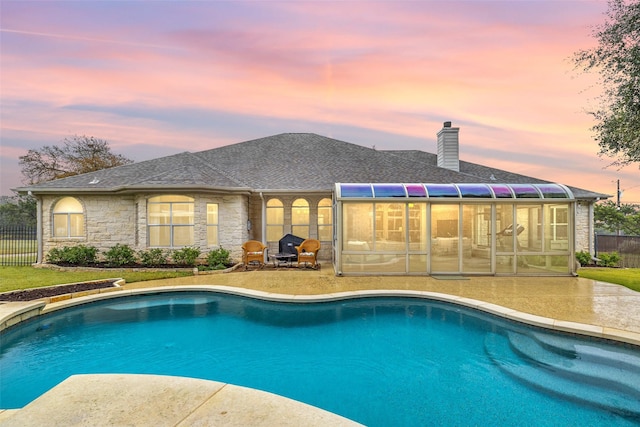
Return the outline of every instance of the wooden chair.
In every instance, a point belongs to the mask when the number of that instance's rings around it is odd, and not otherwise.
[[[251,240],[246,242],[242,245],[243,253],[242,259],[246,271],[250,263],[257,262],[260,269],[264,266],[267,247],[261,241]]]
[[[309,263],[312,268],[318,268],[319,264],[317,262],[317,256],[321,246],[320,241],[313,239],[305,239],[300,245],[296,247],[298,254],[298,268],[302,262],[305,266]]]

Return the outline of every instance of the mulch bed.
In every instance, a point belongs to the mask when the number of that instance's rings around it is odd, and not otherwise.
[[[115,280],[106,280],[97,282],[72,284],[59,286],[15,291],[0,294],[0,301],[19,302],[28,301],[55,296],[65,294],[114,287],[115,287]]]

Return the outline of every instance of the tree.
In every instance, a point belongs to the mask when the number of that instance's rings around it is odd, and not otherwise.
[[[622,204],[619,206],[612,201],[605,201],[594,206],[594,219],[597,228],[616,233],[621,232],[627,235],[640,235],[640,209],[634,205]]]
[[[0,204],[0,226],[5,227],[31,226],[35,226],[37,222],[36,213],[36,199],[27,195],[17,195],[15,196],[3,198],[3,200]]]
[[[61,178],[132,163],[133,161],[121,155],[113,154],[107,141],[93,137],[75,135],[69,138],[64,138],[62,146],[45,146],[39,150],[29,150],[26,155],[19,157],[19,162],[22,168],[22,174],[30,185]]]
[[[594,29],[593,35],[599,43],[593,48],[576,52],[573,58],[575,66],[586,72],[598,71],[604,92],[599,98],[599,105],[595,111],[588,112],[595,118],[596,122],[592,129],[600,148],[600,154],[614,158],[613,165],[624,166],[634,162],[640,162],[640,0],[608,0],[607,21]]]

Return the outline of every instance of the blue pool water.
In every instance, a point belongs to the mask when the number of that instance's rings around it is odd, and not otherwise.
[[[261,389],[314,405],[370,426],[480,425],[591,426],[628,426],[640,424],[640,350],[636,347],[556,334],[450,304],[411,298],[364,298],[332,302],[299,304],[266,302],[244,297],[206,293],[168,293],[115,299],[55,312],[0,333],[0,409],[21,407],[74,373],[137,373],[174,375],[208,379]]]

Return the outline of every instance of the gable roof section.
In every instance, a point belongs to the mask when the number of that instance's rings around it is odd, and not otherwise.
[[[265,192],[320,191],[330,192],[336,182],[455,183],[494,182],[517,183],[538,183],[546,181],[472,163],[460,161],[460,172],[437,167],[437,155],[416,150],[403,151],[399,150],[381,151],[310,133],[285,133],[193,153],[188,152],[57,180],[17,189],[24,192],[31,190],[36,193],[91,192],[106,192],[178,189],[222,191],[261,191]],[[602,194],[571,188],[577,198],[608,197]]]

